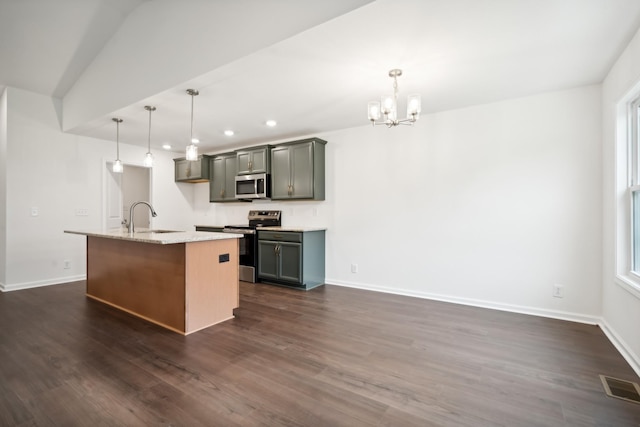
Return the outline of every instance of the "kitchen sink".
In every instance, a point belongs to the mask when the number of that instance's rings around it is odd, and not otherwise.
[[[173,233],[180,232],[182,231],[174,230],[166,230],[159,229],[155,230],[148,230],[138,231],[135,233],[141,233],[139,234],[148,233]]]

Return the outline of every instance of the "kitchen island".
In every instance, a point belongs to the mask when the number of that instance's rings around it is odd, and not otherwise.
[[[87,235],[87,267],[86,296],[107,304],[179,333],[186,335],[224,321],[233,318],[233,309],[239,307],[238,268],[238,239],[243,235],[230,233],[178,232],[163,230],[140,230],[133,233],[118,229],[105,231],[80,231],[66,230],[65,233]]]

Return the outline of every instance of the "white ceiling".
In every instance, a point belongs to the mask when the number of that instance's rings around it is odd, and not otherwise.
[[[367,124],[366,103],[393,90],[387,71],[400,67],[405,72],[399,79],[400,108],[403,109],[405,94],[421,93],[423,114],[600,82],[640,25],[640,2],[636,0],[353,0],[346,7],[342,0],[325,1],[317,22],[300,20],[297,28],[292,26],[297,16],[283,14],[281,9],[266,17],[263,11],[256,18],[290,32],[267,34],[269,29],[256,29],[256,35],[244,30],[244,39],[254,39],[253,48],[228,57],[208,72],[190,76],[151,94],[134,99],[122,97],[109,100],[117,108],[99,112],[68,131],[97,138],[115,140],[115,126],[110,117],[119,116],[125,119],[121,127],[121,142],[147,145],[148,115],[143,105],[156,105],[157,111],[153,113],[152,145],[158,147],[168,141],[180,152],[189,136],[190,97],[185,92],[188,87],[198,89],[201,95],[195,98],[194,134],[200,138],[203,153]],[[0,0],[0,84],[62,98],[91,81],[92,74],[85,71],[108,60],[116,64],[119,59],[112,49],[108,56],[105,47],[116,42],[126,44],[132,32],[122,29],[145,17],[148,11],[175,0]],[[219,43],[198,44],[199,37],[189,42],[212,59],[234,47],[234,42],[248,47],[251,41],[230,36]],[[221,11],[252,0],[219,1],[189,0],[178,3],[196,15],[201,7]],[[153,57],[171,54],[151,49],[151,44],[143,45],[135,65],[150,75],[161,74],[165,69],[152,68]],[[151,22],[161,28],[178,27],[185,22]],[[265,119],[275,118],[280,125],[271,129],[264,126]],[[245,21],[226,19],[227,31]],[[226,138],[221,132],[233,128],[237,135]],[[260,39],[277,40],[267,46],[259,46]],[[180,70],[180,61],[171,65]],[[285,4],[275,0],[262,1]]]

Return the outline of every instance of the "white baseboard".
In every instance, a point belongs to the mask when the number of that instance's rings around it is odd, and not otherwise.
[[[373,291],[414,297],[477,307],[537,316],[551,318],[576,322],[593,325],[600,325],[601,317],[585,315],[577,313],[531,307],[500,303],[490,301],[466,298],[437,294],[377,286],[360,283],[347,282],[343,281],[326,280],[325,283],[335,285]]]
[[[633,352],[629,351],[629,347],[626,343],[609,325],[603,318],[599,325],[601,329],[605,334],[612,344],[613,344],[623,357],[629,364],[638,376],[640,376],[640,359]]]
[[[18,283],[14,284],[8,284],[0,283],[0,291],[5,292],[27,289],[61,284],[73,282],[82,280],[86,280],[86,275],[82,274],[84,275],[68,276],[58,278],[39,281]]]

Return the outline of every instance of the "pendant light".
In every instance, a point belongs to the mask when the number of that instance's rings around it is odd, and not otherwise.
[[[117,129],[116,140],[117,155],[112,169],[114,173],[122,173],[123,171],[123,165],[119,158],[119,124],[123,122],[123,119],[113,117],[112,119],[116,124]]]
[[[147,106],[143,107],[149,112],[149,119],[148,142],[148,150],[145,157],[144,162],[144,166],[149,168],[153,167],[153,163],[154,161],[153,156],[151,152],[150,145],[151,123],[151,116],[152,112],[156,110],[156,107],[147,105]]]
[[[194,96],[199,95],[199,91],[193,89],[189,89],[185,92],[191,96],[191,132],[190,137],[189,144],[186,149],[186,160],[191,161],[198,161],[198,147],[194,144],[193,133],[193,126]]]

